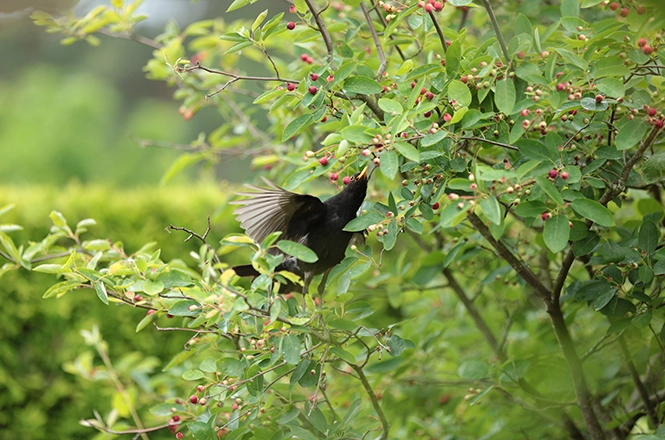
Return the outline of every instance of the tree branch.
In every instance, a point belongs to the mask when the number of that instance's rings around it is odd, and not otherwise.
[[[629,351],[625,341],[625,338],[622,334],[619,338],[619,343],[626,365],[628,368],[632,379],[643,403],[647,413],[651,428],[654,428],[659,425],[659,420],[655,408],[650,400],[649,393],[641,380],[633,362]]]
[[[463,136],[458,139],[463,140],[470,140],[484,142],[493,145],[499,146],[503,148],[509,149],[514,151],[518,151],[518,148],[514,146],[507,144],[487,139],[482,137],[468,136]]]
[[[433,23],[440,40],[442,45],[442,47],[444,54],[447,52],[447,45],[446,40],[441,28],[435,15],[433,11],[429,11],[429,15]]]
[[[376,76],[380,78],[386,70],[387,62],[384,52],[371,18],[367,9],[363,1],[360,4],[364,16],[368,25],[370,33],[374,42],[380,62],[380,65],[378,70]]]
[[[482,0],[491,22],[495,32],[495,34],[499,43],[505,58],[506,64],[510,66],[511,62],[506,44],[501,32],[496,16],[490,4],[489,0]]]
[[[387,440],[390,427],[386,417],[382,410],[377,397],[367,379],[361,367],[354,364],[349,364],[353,370],[357,373],[358,377],[362,384],[365,390],[369,396],[373,406],[379,418],[382,428],[381,440]]]
[[[311,0],[305,0],[305,2],[313,16],[313,17],[317,24],[318,29],[321,34],[328,53],[328,61],[333,69],[333,49],[334,51],[332,40],[324,21],[321,19],[320,14]]]

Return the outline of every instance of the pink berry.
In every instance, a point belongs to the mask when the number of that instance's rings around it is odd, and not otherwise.
[[[603,99],[604,99],[602,95],[601,96],[600,94],[595,96],[595,101],[598,103],[602,103]]]
[[[148,310],[147,315],[150,315],[155,313],[157,311],[153,309],[149,309],[151,310]]]
[[[525,57],[525,52],[521,51],[517,53],[517,58],[520,59],[524,59]]]
[[[232,407],[232,411],[233,409],[234,411],[238,409],[238,405],[237,403],[233,403]]]
[[[420,1],[419,0],[418,5],[419,8],[423,8],[425,6],[425,2],[424,1]]]
[[[295,29],[296,25],[294,22],[288,22],[286,27],[287,27],[288,30],[292,30]]]
[[[175,434],[175,438],[178,440],[184,439],[183,438],[183,434],[182,432],[178,432]]]
[[[436,1],[433,3],[434,9],[438,12],[439,12],[443,9],[444,5],[442,2]]]
[[[141,295],[137,294],[136,295],[135,294],[133,298],[134,300],[134,301],[138,302],[142,300],[143,299]]]
[[[308,89],[309,93],[313,95],[315,95],[316,94],[318,90],[316,86],[310,86]]]
[[[325,166],[328,164],[328,158],[324,156],[325,157],[320,158],[319,161],[320,165]]]
[[[567,172],[563,171],[560,176],[562,178],[560,179],[567,180],[569,178],[569,174]]]
[[[369,156],[371,153],[372,152],[368,149],[364,149],[361,151],[361,155],[365,157]]]
[[[305,54],[301,54],[300,59],[303,61],[307,61],[309,57],[309,55]]]
[[[620,14],[622,17],[626,17],[628,16],[630,11],[629,10],[628,8],[622,8],[620,12]]]
[[[650,55],[653,53],[653,49],[651,46],[647,44],[642,47],[642,52],[646,55]]]
[[[289,12],[293,14],[297,12],[295,5],[291,5],[289,9]]]
[[[327,82],[331,83],[330,82],[334,81],[334,77],[333,75],[329,75],[327,78]]]
[[[426,99],[428,100],[432,100],[434,96],[435,95],[431,92],[427,92],[425,95]]]
[[[541,219],[544,221],[549,220],[547,219],[551,218],[551,214],[549,212],[545,212],[541,214]]]
[[[565,87],[563,83],[558,83],[556,87],[557,89],[557,91],[562,91],[566,88]]]
[[[618,3],[614,2],[610,4],[609,8],[613,11],[617,10],[619,6]]]
[[[452,118],[452,117],[449,113],[445,113],[443,117],[443,118],[445,122],[449,122]]]
[[[643,46],[647,45],[647,40],[644,38],[640,38],[639,40],[638,38],[638,43],[637,43],[639,47],[643,47]]]
[[[197,404],[199,399],[198,398],[196,395],[191,395],[189,399],[190,403],[195,404]]]
[[[288,91],[292,91],[295,90],[295,84],[291,83],[288,83],[286,87]]]
[[[522,117],[525,117],[529,115],[530,114],[530,110],[528,109],[522,109],[520,113]]]
[[[348,185],[351,181],[350,177],[349,176],[345,176],[342,181],[344,185]]]
[[[548,177],[552,179],[555,179],[558,175],[558,171],[555,169],[551,169],[548,173]]]
[[[311,73],[310,76],[311,80],[313,81],[317,81],[319,77],[319,75],[315,73]]]
[[[425,5],[425,8],[424,8],[426,12],[431,13],[434,9],[434,7],[430,4]]]
[[[329,178],[331,182],[332,181],[337,181],[339,176],[338,177],[338,173],[333,173],[335,172],[331,173]]]
[[[657,110],[654,108],[649,108],[647,111],[648,115],[652,117],[656,115],[657,114]]]

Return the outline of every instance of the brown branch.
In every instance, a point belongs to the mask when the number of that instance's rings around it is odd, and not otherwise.
[[[349,364],[353,370],[357,373],[359,379],[368,395],[377,414],[381,423],[382,429],[381,440],[387,440],[390,427],[386,417],[382,410],[377,397],[367,379],[361,367],[354,364]]]
[[[619,343],[626,365],[627,366],[634,384],[644,405],[652,429],[659,425],[659,420],[655,408],[650,399],[649,394],[644,384],[640,378],[632,359],[623,335],[619,336]]]
[[[553,286],[551,295],[552,301],[559,301],[560,295],[564,284],[570,269],[575,259],[572,247],[571,247],[562,262],[561,268],[558,273]]]
[[[372,11],[373,9],[384,27],[384,29],[389,25],[381,13],[377,8],[376,4],[373,4],[373,6]],[[397,44],[393,45],[403,61],[406,59],[404,54]],[[389,39],[394,40],[394,36],[390,35]]]
[[[498,253],[500,257],[504,259],[517,273],[521,277],[528,283],[543,300],[548,300],[550,295],[549,290],[543,285],[535,274],[523,263],[500,241],[495,240],[488,228],[483,222],[475,213],[471,212],[467,217],[470,222]]]
[[[487,139],[482,137],[468,136],[464,136],[459,138],[461,140],[468,140],[484,142],[493,145],[499,146],[503,148],[509,149],[514,151],[518,151],[518,148],[514,146],[507,144]]]
[[[101,29],[96,32],[114,38],[122,39],[127,40],[134,41],[146,46],[150,47],[154,49],[163,49],[164,46],[160,43],[156,41],[146,37],[127,32],[128,33],[113,33],[106,29]]]
[[[364,16],[369,28],[370,33],[374,42],[380,62],[380,65],[376,75],[377,77],[381,78],[386,69],[387,63],[386,57],[371,18],[367,9],[363,1],[360,5]]]
[[[499,43],[505,58],[506,65],[510,65],[511,63],[507,46],[503,37],[495,14],[490,4],[489,0],[482,0],[491,22],[495,32],[495,34]]]
[[[447,52],[447,45],[445,37],[439,24],[434,12],[430,10],[429,14],[437,33],[442,45],[442,47],[444,54]]]
[[[333,45],[331,37],[324,22],[320,16],[320,12],[317,11],[316,7],[311,0],[304,0],[313,17],[317,24],[318,30],[320,32],[327,50],[328,56],[328,61],[333,69]]]

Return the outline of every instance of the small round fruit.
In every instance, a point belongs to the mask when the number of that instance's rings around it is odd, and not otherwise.
[[[191,395],[189,399],[190,403],[195,404],[197,404],[199,399],[198,398],[196,395]]]
[[[307,61],[309,59],[309,55],[304,53],[300,55],[300,59],[303,61]]]
[[[179,440],[183,439],[183,435],[184,436],[182,432],[178,432],[175,434],[175,438],[178,440]]]
[[[552,179],[556,178],[558,175],[558,171],[555,169],[551,169],[548,173],[548,177]]]
[[[361,155],[365,157],[368,157],[371,153],[372,152],[368,149],[364,149],[361,151]]]
[[[342,181],[344,185],[348,185],[351,181],[350,177],[349,176],[345,176]]]
[[[449,122],[452,118],[452,117],[449,113],[445,113],[443,117],[443,118],[445,122]]]
[[[518,59],[524,59],[525,57],[525,52],[521,51],[519,51],[516,55]]]
[[[644,38],[640,38],[637,43],[639,47],[645,47],[643,46],[647,45],[647,40]]]
[[[614,2],[610,4],[609,7],[612,11],[616,11],[619,7],[618,3]]]
[[[435,210],[439,209],[440,205],[440,203],[439,202],[435,202],[432,206],[432,209]]]
[[[650,55],[653,53],[653,49],[651,46],[647,44],[642,47],[642,52],[646,55]]]
[[[308,89],[309,93],[313,95],[315,95],[316,94],[318,90],[316,86],[310,86]]]
[[[426,92],[425,96],[427,100],[432,100],[434,98],[434,94],[431,92]]]
[[[630,10],[627,8],[622,8],[620,12],[620,15],[623,17],[627,17],[629,14]]]
[[[339,177],[338,173],[333,173],[335,172],[331,173],[329,179],[334,182],[335,181],[337,181]]]
[[[443,9],[444,5],[443,3],[439,1],[435,1],[433,4],[434,9],[438,12],[439,12]]]
[[[596,103],[602,103],[603,99],[604,99],[602,95],[599,94],[595,96],[595,99]]]
[[[328,159],[327,157],[323,157],[319,159],[319,161],[320,165],[325,166],[328,164]]]
[[[288,83],[286,87],[288,91],[292,91],[295,90],[295,84],[291,83]]]
[[[647,114],[652,117],[656,115],[657,114],[657,110],[654,108],[652,107],[647,110]]]
[[[294,22],[288,22],[286,27],[287,27],[288,30],[292,30],[295,29],[296,25]]]
[[[636,10],[637,14],[642,15],[646,12],[646,10],[645,6],[641,5],[638,5],[636,8]]]
[[[567,171],[562,171],[560,175],[561,179],[566,180],[569,178],[569,173],[565,172]]]
[[[329,75],[327,78],[327,82],[331,83],[330,82],[334,81],[334,77],[333,75]]]
[[[428,3],[429,4],[425,5],[425,8],[424,8],[426,12],[431,13],[434,9],[433,5],[432,5]]]
[[[317,81],[319,79],[319,75],[315,73],[311,73],[310,76],[310,77],[312,81]]]

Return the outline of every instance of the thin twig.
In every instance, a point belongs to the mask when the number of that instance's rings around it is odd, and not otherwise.
[[[313,17],[317,24],[318,30],[320,32],[327,50],[328,56],[328,61],[334,70],[333,61],[333,49],[334,51],[332,40],[329,32],[325,24],[315,6],[311,0],[304,0]]]
[[[442,47],[444,54],[447,52],[447,43],[445,37],[436,17],[434,12],[430,10],[429,15],[433,23],[437,33],[442,45]]]
[[[506,64],[510,66],[511,62],[507,46],[504,39],[502,34],[495,14],[490,4],[489,0],[482,0],[491,22],[495,32],[495,34],[499,43],[505,58]]]
[[[386,69],[387,63],[384,51],[371,18],[367,9],[363,1],[360,5],[364,16],[369,28],[370,33],[374,42],[380,62],[379,68],[376,75],[377,77],[381,78]]]
[[[646,410],[650,423],[652,429],[659,425],[659,421],[655,407],[652,405],[649,394],[636,369],[627,346],[623,334],[619,338],[619,344],[626,364],[628,368],[629,372]]]
[[[509,149],[514,151],[518,151],[518,148],[514,146],[496,141],[490,140],[482,137],[468,136],[463,136],[458,139],[463,140],[470,140],[484,142],[493,145],[499,146],[503,148]]]
[[[387,22],[377,7],[374,3],[372,9],[375,12],[384,27],[384,31],[388,24]],[[406,59],[405,55],[397,44],[393,45],[403,61]],[[393,35],[390,35],[389,39],[394,40],[394,39]]]
[[[390,426],[384,413],[380,405],[377,397],[367,379],[361,367],[354,364],[349,364],[353,370],[357,373],[359,379],[368,395],[377,414],[381,423],[382,429],[381,440],[387,440]]]

